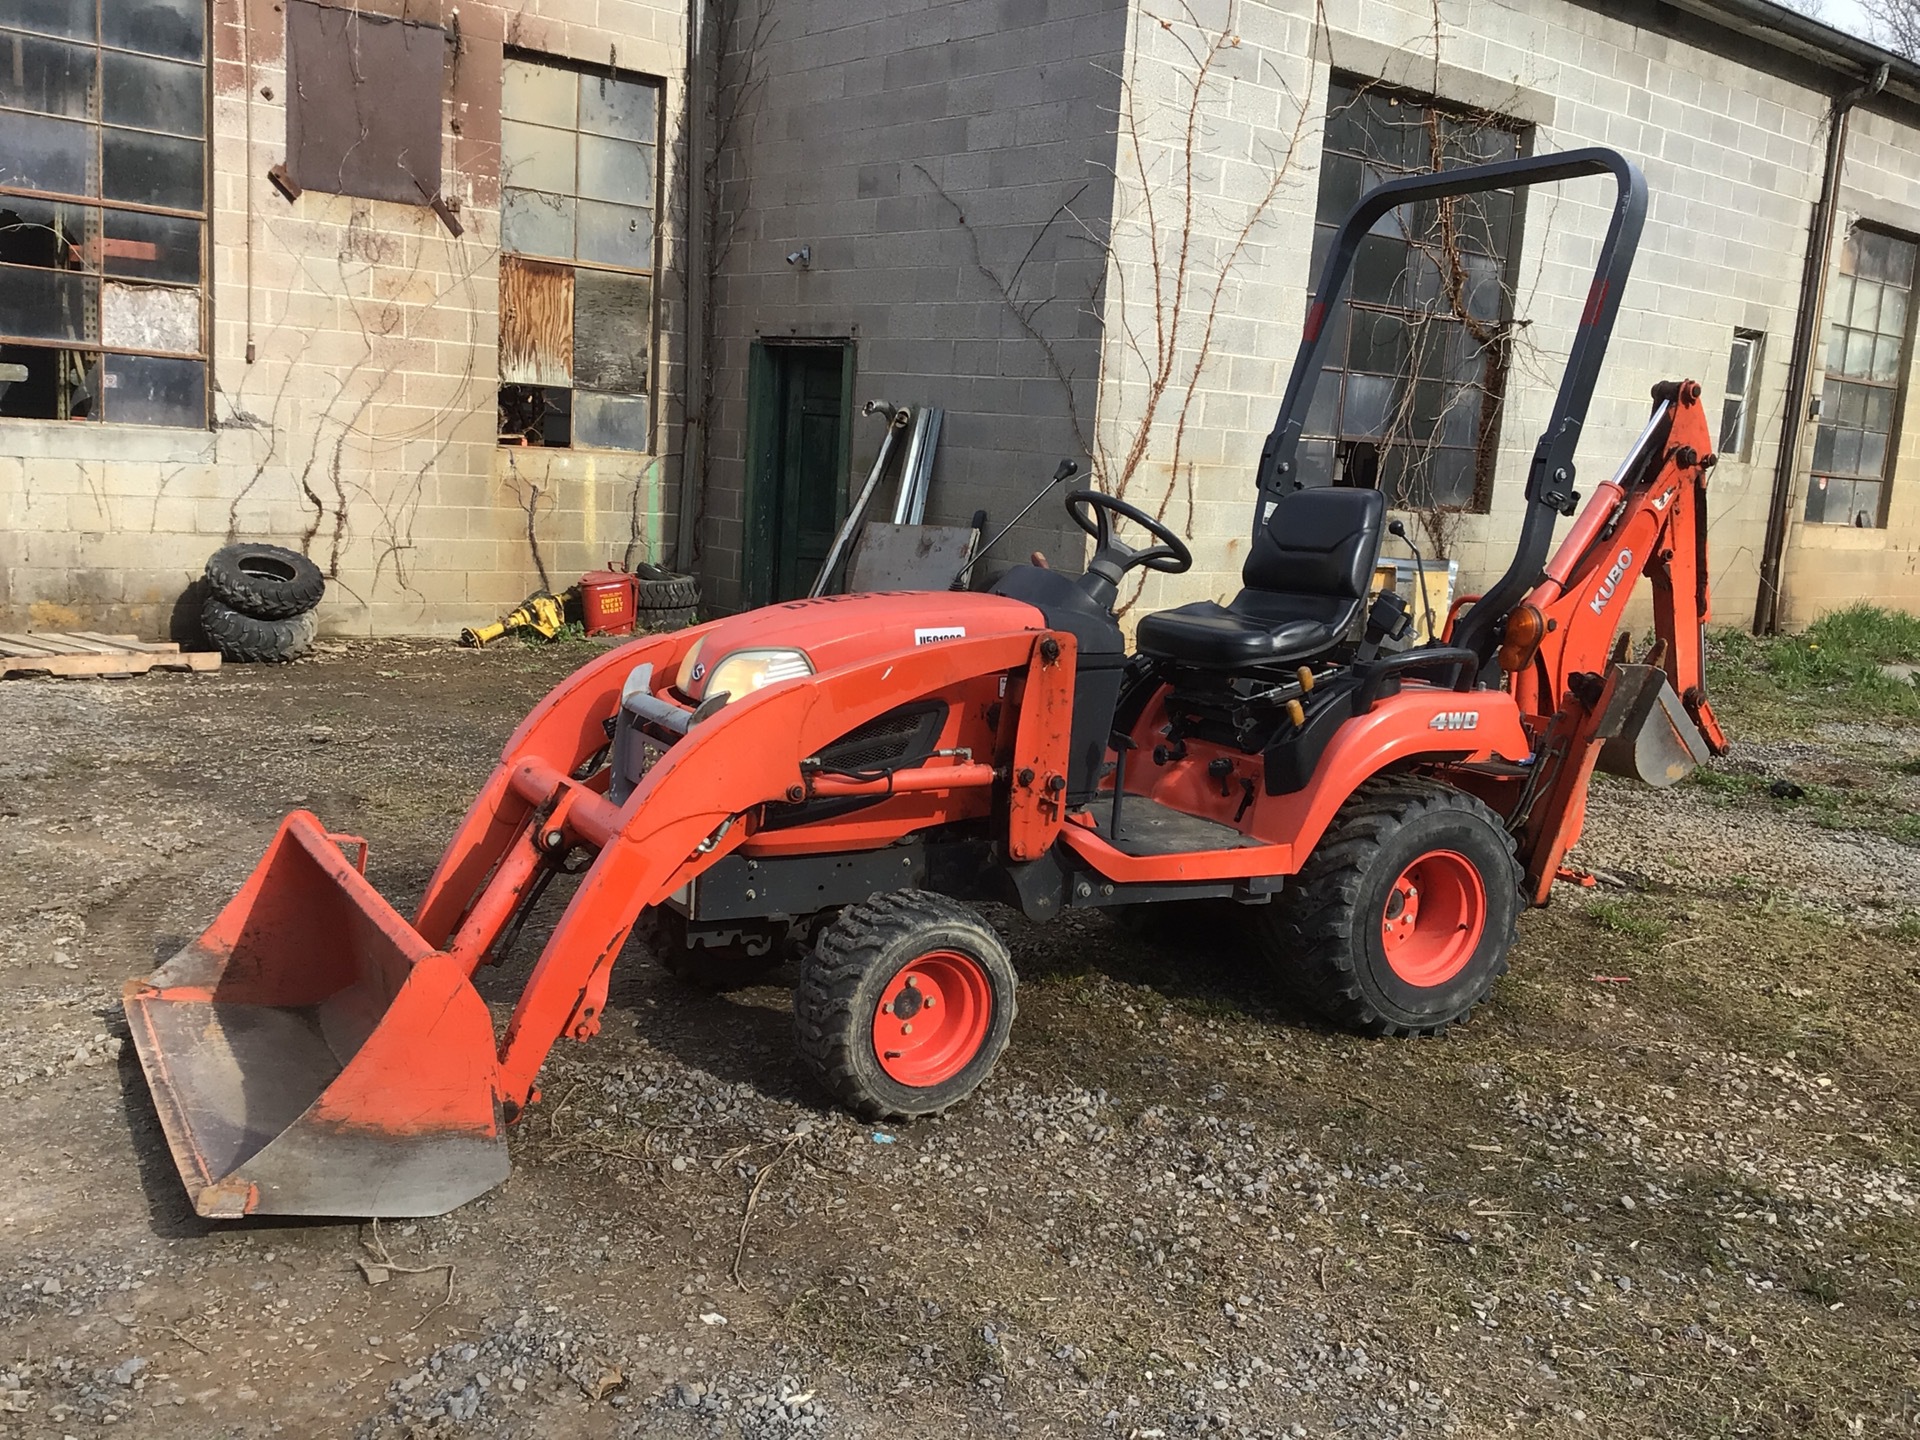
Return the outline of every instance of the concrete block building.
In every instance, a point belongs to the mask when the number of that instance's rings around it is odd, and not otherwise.
[[[1642,164],[1654,199],[1579,463],[1599,474],[1639,431],[1651,382],[1686,375],[1704,382],[1721,423],[1712,535],[1719,620],[1794,624],[1855,597],[1920,609],[1920,424],[1911,391],[1920,186],[1920,69],[1762,0],[1593,5],[1579,0],[1200,0],[477,0],[138,0],[22,0],[0,23],[0,377],[0,560],[0,628],[169,629],[206,554],[231,537],[272,539],[306,549],[333,579],[322,620],[332,633],[445,633],[607,560],[656,560],[696,572],[722,610],[802,592],[881,437],[865,400],[945,408],[928,518],[1009,520],[1064,458],[1192,536],[1199,564],[1132,597],[1136,610],[1236,588],[1260,446],[1277,405],[1329,226],[1364,187],[1399,172],[1600,143]],[[1380,484],[1468,590],[1500,571],[1513,542],[1523,473],[1582,304],[1608,198],[1594,181],[1418,216],[1372,237],[1355,278],[1353,322],[1324,374],[1303,456],[1314,483]],[[1048,501],[994,557],[1078,565],[1082,541]]]

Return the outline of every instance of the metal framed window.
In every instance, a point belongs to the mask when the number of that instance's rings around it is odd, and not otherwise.
[[[0,9],[0,362],[11,382],[0,386],[0,416],[192,427],[207,425],[207,0],[12,0]]]
[[[655,78],[509,51],[503,74],[502,123],[500,443],[648,451],[652,443],[655,310],[663,85]]]
[[[1910,299],[1915,277],[1916,241],[1884,231],[1856,226],[1848,236],[1827,300],[1825,372],[1805,515],[1809,522],[1876,528],[1884,526],[1889,462],[1897,447],[1898,418],[1903,406],[1913,323]]]
[[[1300,478],[1309,485],[1377,485],[1402,507],[1483,511],[1487,508],[1507,366],[1510,320],[1509,257],[1516,251],[1520,208],[1511,190],[1403,208],[1384,217],[1363,242],[1352,269],[1348,303],[1329,317],[1331,363],[1322,370],[1297,454]],[[1397,176],[1514,158],[1520,155],[1526,129],[1505,117],[1476,113],[1368,81],[1336,76],[1330,84],[1317,205],[1313,263],[1315,279],[1338,224],[1366,190]]]
[[[1719,454],[1726,459],[1746,460],[1750,458],[1755,397],[1757,393],[1764,334],[1758,331],[1736,328],[1730,350],[1718,445]]]

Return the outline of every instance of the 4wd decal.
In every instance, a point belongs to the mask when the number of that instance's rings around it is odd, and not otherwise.
[[[965,638],[967,633],[964,627],[955,626],[951,627],[932,627],[916,628],[914,632],[914,644],[920,646],[955,639]]]
[[[1478,711],[1444,711],[1436,714],[1428,723],[1428,728],[1441,731],[1456,730],[1472,730],[1477,728],[1480,715]]]
[[[1589,603],[1590,610],[1597,615],[1603,614],[1618,585],[1634,558],[1631,550],[1623,548],[1607,573],[1601,585]]]

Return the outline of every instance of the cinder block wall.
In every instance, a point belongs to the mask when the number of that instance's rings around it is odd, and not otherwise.
[[[1684,376],[1701,381],[1716,429],[1735,326],[1763,331],[1766,339],[1751,458],[1725,462],[1713,474],[1711,541],[1718,622],[1744,625],[1752,615],[1807,228],[1823,157],[1826,98],[1777,56],[1708,31],[1671,11],[1631,10],[1641,24],[1556,0],[1502,4],[1312,3],[1208,0],[1193,9],[1205,27],[1232,24],[1239,37],[1205,93],[1207,149],[1198,173],[1200,235],[1209,262],[1233,243],[1264,193],[1276,158],[1290,156],[1288,177],[1253,230],[1197,386],[1178,484],[1169,475],[1174,415],[1162,413],[1134,497],[1152,501],[1174,489],[1168,514],[1184,525],[1191,463],[1195,573],[1146,586],[1142,608],[1235,591],[1249,523],[1254,469],[1301,333],[1328,81],[1335,70],[1367,75],[1530,123],[1536,153],[1605,143],[1643,166],[1653,195],[1643,240],[1578,456],[1583,490],[1609,473],[1644,424],[1652,382]],[[1529,322],[1508,384],[1491,512],[1463,518],[1452,551],[1465,591],[1478,590],[1504,570],[1517,537],[1525,472],[1582,307],[1611,201],[1609,184],[1590,180],[1532,192],[1526,206],[1514,312]],[[1159,185],[1157,215],[1168,214],[1173,110],[1193,88],[1179,38],[1142,9],[1133,21],[1127,65],[1135,105],[1147,119],[1141,167],[1122,128],[1113,261],[1124,283],[1109,278],[1105,319],[1107,372],[1136,382],[1109,386],[1109,400],[1140,392],[1126,336],[1151,326],[1144,218],[1146,191]],[[1822,558],[1789,570],[1793,614],[1803,618],[1838,549],[1872,567],[1881,596],[1920,605],[1911,550],[1920,512],[1897,500],[1893,531],[1795,538]],[[1916,133],[1887,120],[1859,120],[1851,183],[1910,205]],[[1137,404],[1102,405],[1110,443],[1138,428]],[[1905,464],[1912,465],[1920,435],[1909,425]],[[1192,373],[1193,348],[1176,357],[1177,374]]]
[[[1025,504],[1063,456],[1084,459],[1095,407],[1103,230],[1111,208],[1112,116],[1127,15],[1126,0],[782,0],[757,62],[764,79],[725,164],[740,219],[717,293],[712,487],[706,502],[702,568],[710,598],[728,606],[740,597],[749,349],[760,336],[850,337],[855,343],[854,405],[871,398],[947,409],[927,518],[962,524],[984,507],[995,530]],[[1002,563],[1038,548],[1077,568],[1083,548],[1053,498],[996,552]],[[855,415],[849,484],[864,478],[880,443],[881,423]],[[805,271],[784,259],[805,243],[814,257]]]
[[[285,18],[274,0],[213,0],[211,129],[214,428],[205,432],[0,419],[0,629],[87,627],[162,635],[209,552],[232,538],[267,539],[305,549],[332,577],[321,618],[325,633],[447,632],[497,612],[539,584],[528,520],[555,585],[636,545],[635,558],[663,558],[677,492],[684,290],[670,272],[661,274],[657,454],[499,448],[496,443],[500,74],[503,44],[659,76],[666,80],[664,267],[678,266],[679,114],[686,34],[684,5],[643,0],[471,0],[457,7],[461,50],[449,63],[443,105],[443,194],[458,203],[465,234],[456,240],[427,209],[308,192],[289,204],[266,178],[285,153]],[[453,0],[362,0],[358,10],[453,26]]]

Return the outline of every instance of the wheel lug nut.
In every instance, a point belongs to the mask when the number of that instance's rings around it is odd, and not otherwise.
[[[889,1014],[895,1013],[893,1003],[889,1002],[882,1006],[882,1013]]]
[[[913,1028],[910,1022],[901,1024],[901,1033],[904,1035],[911,1034]]]
[[[918,977],[909,973],[905,978],[904,984],[909,988],[917,988],[918,984]]]
[[[927,996],[924,1001],[924,1008],[933,1008],[936,1003],[936,998],[932,996]]]

